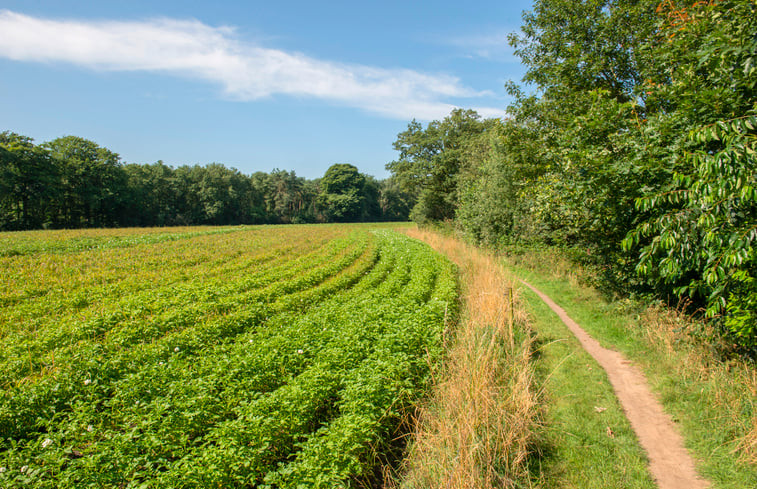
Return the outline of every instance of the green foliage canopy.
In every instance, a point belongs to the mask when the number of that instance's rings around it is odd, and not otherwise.
[[[398,189],[396,181],[382,181],[360,174],[353,165],[334,165],[323,179],[307,180],[289,171],[274,169],[271,173],[257,172],[249,176],[219,163],[172,168],[161,161],[151,164],[122,163],[118,155],[92,141],[74,136],[65,136],[37,146],[29,137],[6,131],[0,134],[0,230],[129,226],[159,226],[205,224],[217,225],[273,223],[312,223],[332,220],[351,221],[407,220],[413,197]]]
[[[456,226],[477,242],[495,245],[536,241],[570,247],[578,258],[594,267],[602,284],[615,291],[648,294],[674,302],[686,296],[735,344],[757,356],[757,257],[754,250],[757,238],[757,162],[754,157],[757,120],[757,14],[754,0],[724,0],[681,4],[664,0],[535,0],[532,11],[524,13],[522,31],[509,39],[528,70],[524,79],[535,89],[528,95],[512,84],[508,88],[516,97],[504,121],[484,121],[463,110],[423,127],[414,120],[395,142],[400,158],[386,166],[404,189],[418,198],[411,216],[419,222],[455,219]]]
[[[399,134],[393,145],[400,155],[398,160],[389,163],[385,166],[393,175],[402,190],[415,196],[417,200],[412,212],[413,219],[418,222],[450,220],[454,218],[458,199],[457,189],[458,177],[466,149],[467,141],[484,132],[494,124],[491,120],[484,120],[473,110],[454,109],[443,121],[433,121],[424,129],[420,123],[414,120],[408,125],[407,130]]]
[[[677,164],[669,188],[638,198],[638,208],[653,216],[631,232],[623,243],[629,250],[643,242],[637,270],[650,280],[674,287],[675,292],[704,302],[708,316],[717,318],[742,346],[757,347],[757,256],[754,251],[757,240],[757,105],[757,69],[754,64],[757,59],[757,7],[753,1],[731,0],[679,9],[670,4],[661,5],[661,38],[657,50],[662,61],[664,78],[648,81],[648,91],[664,103],[666,109],[653,124],[673,124],[688,130],[681,135],[682,143],[669,149]]]
[[[356,221],[360,218],[365,200],[364,189],[366,181],[365,176],[361,174],[355,166],[350,164],[334,164],[328,169],[321,180],[321,192],[318,197],[318,203],[323,209],[329,221],[342,222]]]

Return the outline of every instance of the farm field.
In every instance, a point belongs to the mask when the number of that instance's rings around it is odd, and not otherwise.
[[[4,487],[192,487],[203,486],[332,487],[360,485],[379,476],[383,465],[402,455],[402,432],[409,408],[427,391],[431,368],[441,356],[443,329],[456,313],[457,287],[455,267],[425,245],[383,226],[353,225],[136,229],[0,233],[0,385],[0,484]]]

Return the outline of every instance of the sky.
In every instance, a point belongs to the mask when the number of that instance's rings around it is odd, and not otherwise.
[[[68,134],[86,138],[119,154],[125,163],[153,163],[159,160],[172,166],[220,163],[246,174],[277,169],[295,171],[298,176],[317,179],[334,163],[352,163],[363,173],[380,178],[389,177],[385,164],[399,157],[392,144],[413,118],[424,123],[444,118],[454,107],[473,108],[486,117],[502,117],[510,99],[503,87],[508,80],[519,82],[525,70],[507,42],[507,35],[520,29],[522,11],[532,8],[530,0],[462,2],[458,1],[253,1],[141,0],[118,1],[0,0],[0,131],[7,130],[31,137],[39,144]]]

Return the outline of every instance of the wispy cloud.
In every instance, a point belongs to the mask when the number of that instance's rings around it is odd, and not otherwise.
[[[212,27],[195,20],[155,19],[144,21],[86,21],[41,19],[2,9],[0,13],[0,57],[21,61],[69,63],[95,70],[163,72],[218,83],[227,96],[243,101],[252,101],[278,94],[319,98],[394,118],[438,119],[448,114],[456,106],[446,101],[452,98],[476,98],[486,95],[463,86],[457,77],[427,74],[407,69],[390,69],[320,60],[298,53],[279,50],[242,42],[231,27]],[[489,116],[501,115],[503,110],[481,106],[478,111]]]
[[[512,31],[502,31],[487,33],[479,33],[468,35],[447,37],[439,40],[439,44],[451,46],[459,50],[461,55],[470,58],[480,58],[502,62],[511,62],[515,63],[519,62],[518,58],[514,55],[513,49],[509,44],[509,35],[517,29],[512,29]]]

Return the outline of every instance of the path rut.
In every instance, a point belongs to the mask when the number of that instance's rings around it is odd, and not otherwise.
[[[600,365],[607,373],[609,380],[640,443],[647,453],[650,463],[649,468],[660,489],[697,489],[709,487],[709,483],[697,474],[693,459],[685,448],[684,443],[670,416],[665,413],[659,401],[654,397],[642,372],[618,352],[604,348],[575,322],[568,316],[566,312],[549,297],[525,281],[520,281],[538,295],[560,318],[577,338],[583,347]]]

